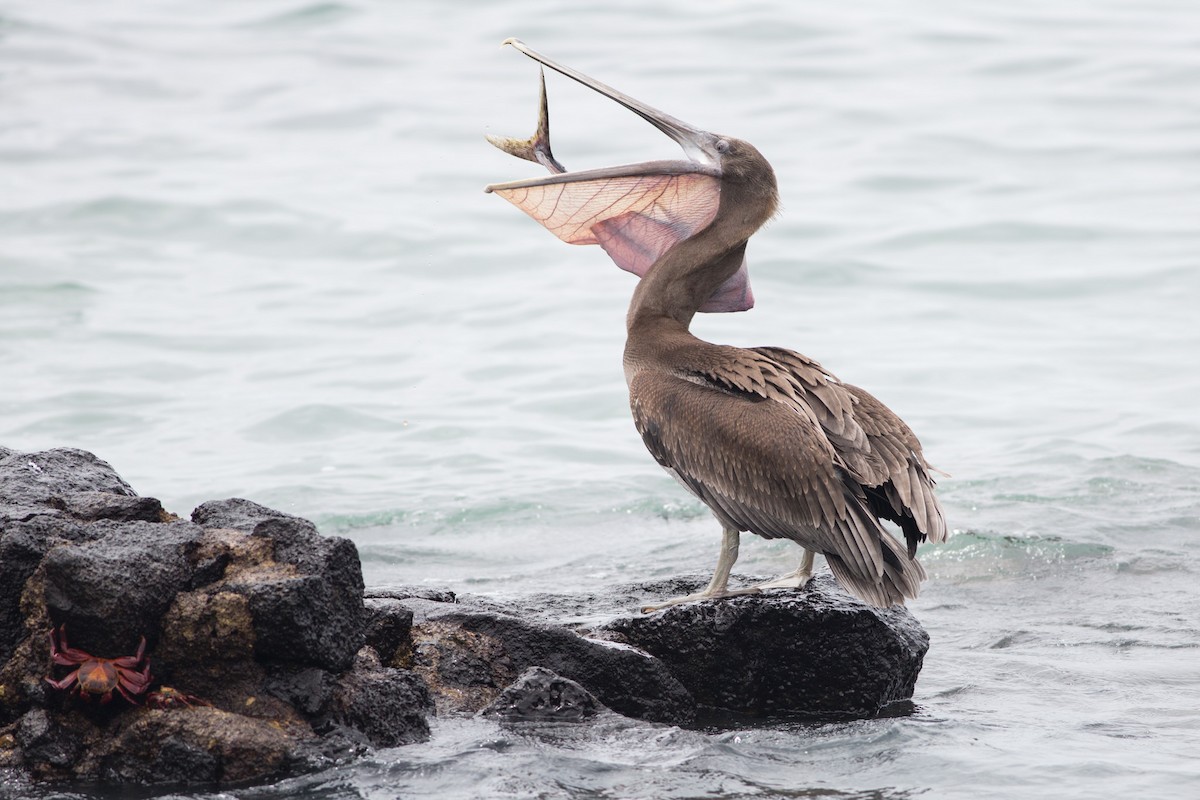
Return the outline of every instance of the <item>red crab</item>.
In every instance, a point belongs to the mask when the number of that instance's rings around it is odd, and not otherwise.
[[[156,690],[151,692],[145,696],[145,705],[150,708],[165,709],[172,709],[186,707],[190,708],[200,706],[209,707],[213,705],[207,701],[193,695],[187,694],[168,686],[161,686]]]
[[[65,625],[49,633],[52,662],[58,665],[77,667],[60,680],[45,679],[50,686],[62,690],[69,690],[88,699],[98,698],[102,705],[111,701],[114,690],[131,703],[138,704],[137,697],[145,693],[151,681],[148,659],[144,657],[146,640],[142,636],[136,655],[110,659],[98,658],[84,651],[69,647],[65,633]]]

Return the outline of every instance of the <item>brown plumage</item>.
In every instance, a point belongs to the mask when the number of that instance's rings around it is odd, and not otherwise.
[[[634,423],[654,458],[714,512],[726,535],[714,579],[704,591],[666,604],[746,592],[725,587],[742,531],[796,541],[807,553],[801,570],[776,585],[803,585],[811,572],[811,553],[822,553],[839,583],[868,603],[885,607],[916,596],[925,574],[914,554],[920,541],[943,541],[948,533],[919,441],[905,423],[867,391],[842,382],[807,356],[778,347],[741,348],[708,343],[689,333],[690,322],[697,310],[738,311],[753,305],[744,264],[747,240],[777,209],[776,181],[768,161],[749,143],[700,131],[515,43],[522,52],[622,103],[674,138],[693,159],[578,172],[488,187],[509,199],[567,242],[601,244],[621,267],[642,276],[629,307],[624,362]],[[530,142],[493,141],[504,150],[545,164],[550,148],[543,84],[543,119]],[[885,520],[899,525],[906,543],[899,542],[883,526]]]

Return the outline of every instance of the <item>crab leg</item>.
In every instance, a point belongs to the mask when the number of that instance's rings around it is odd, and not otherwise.
[[[48,684],[53,687],[60,690],[66,690],[71,688],[76,683],[77,677],[77,672],[73,671],[62,679],[57,681],[49,678],[45,679]]]
[[[110,660],[115,666],[126,668],[134,668],[142,661],[146,645],[146,641],[143,635],[140,640],[139,647],[135,655],[122,657]],[[146,666],[148,667],[148,660]]]
[[[80,664],[91,659],[91,655],[82,650],[69,647],[66,637],[65,624],[56,630],[51,630],[49,634],[51,649],[51,656],[54,663],[66,666]]]

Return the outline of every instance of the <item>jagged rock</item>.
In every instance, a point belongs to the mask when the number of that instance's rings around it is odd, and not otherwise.
[[[430,731],[426,715],[434,712],[434,702],[424,682],[411,671],[382,667],[371,651],[364,651],[356,661],[354,669],[343,675],[336,686],[329,714],[330,721],[363,732],[374,746],[391,747],[427,740]]]
[[[364,595],[367,600],[395,600],[422,599],[440,603],[457,603],[457,593],[448,589],[417,586],[401,586],[390,589],[374,589]]]
[[[524,672],[488,706],[481,713],[485,716],[516,722],[578,722],[596,715],[603,708],[593,695],[577,683],[541,667],[531,667]]]
[[[316,667],[278,668],[264,686],[266,691],[293,706],[310,718],[318,716],[329,706],[336,686],[336,679],[331,673]]]
[[[743,714],[798,716],[827,719],[871,716],[893,702],[910,699],[930,640],[925,631],[906,608],[875,609],[845,594],[828,575],[820,575],[801,592],[774,592],[675,606],[655,615],[620,618],[605,627],[611,633],[658,658],[704,708]],[[700,582],[685,590],[696,591]]]
[[[277,726],[271,722],[213,708],[195,708],[175,711],[141,709],[128,716],[125,723],[110,733],[110,738],[98,746],[98,776],[103,782],[117,784],[178,784],[183,783],[232,784],[269,779],[280,775],[295,757],[298,742],[315,738],[311,731]]]
[[[21,608],[21,599],[26,583],[41,563],[52,541],[68,541],[63,523],[51,517],[35,517],[34,519],[7,523],[0,521],[0,664],[8,661],[17,645],[26,635],[26,615]],[[77,529],[69,536],[73,539],[82,538],[82,531]]]
[[[82,741],[77,732],[65,728],[44,709],[34,709],[23,715],[16,728],[16,741],[21,746],[25,760],[36,763],[44,763],[57,768],[67,768],[77,760],[83,746]]]
[[[439,712],[478,711],[488,705],[525,670],[538,665],[579,683],[607,706],[620,714],[648,720],[685,724],[694,717],[695,702],[687,691],[661,662],[621,643],[586,638],[561,626],[530,622],[496,611],[457,604],[444,604],[411,598],[405,602],[418,614],[413,627],[414,668],[425,680],[437,700]]]
[[[411,662],[412,641],[411,632],[414,615],[412,610],[398,601],[386,599],[368,598],[365,602],[368,618],[366,633],[366,644],[374,649],[383,664],[391,666],[408,666]]]
[[[373,650],[363,649],[367,626],[361,571],[355,546],[347,540],[321,536],[310,522],[242,500],[213,501],[196,510],[190,523],[165,512],[154,498],[141,498],[102,461],[83,451],[60,450],[24,455],[0,448],[0,768],[19,767],[34,777],[122,783],[242,783],[320,767],[375,746],[391,746],[426,739],[432,702],[418,675],[378,663]],[[49,663],[49,631],[65,623],[70,645],[106,659],[133,654],[144,634],[153,692],[170,686],[169,707],[133,706],[118,695],[105,706],[48,685],[45,676],[63,677],[73,667]],[[394,652],[407,632],[403,610],[396,610],[375,643],[391,640]]]
[[[85,451],[66,448],[27,454],[0,447],[0,665],[8,660],[19,641],[25,637],[25,614],[20,607],[24,586],[51,547],[61,544],[86,542],[92,536],[81,522],[101,518],[105,512],[119,515],[117,510],[139,505],[140,499],[106,462]],[[101,497],[113,497],[112,503],[106,506]]]
[[[195,508],[190,516],[193,522],[207,529],[231,529],[250,533],[262,522],[272,519],[298,519],[292,516],[241,498],[231,498],[223,500],[208,501]]]
[[[226,576],[226,590],[247,596],[254,623],[256,648],[259,658],[317,666],[337,672],[348,668],[365,640],[366,613],[364,607],[361,568],[355,546],[350,540],[320,536],[311,522],[276,512],[241,499],[205,503],[193,513],[193,520],[211,529],[225,529],[238,524],[255,538],[270,544],[269,562],[240,576]]]
[[[90,541],[53,547],[45,556],[44,597],[49,614],[56,624],[66,624],[72,645],[104,657],[113,658],[134,653],[142,635],[152,644],[159,638],[159,623],[180,589],[191,585],[192,565],[188,559],[204,530],[187,522],[157,523],[138,521],[121,523],[103,519],[89,525]]]
[[[53,503],[75,519],[85,521],[108,520],[120,522],[142,521],[149,522],[166,522],[169,518],[158,499],[149,497],[127,496],[98,491],[82,491],[65,495],[57,502]]]
[[[0,519],[18,520],[33,515],[61,513],[61,508],[69,505],[64,498],[76,493],[102,493],[135,497],[136,493],[107,463],[86,451],[69,448],[61,448],[38,453],[21,453],[5,448],[0,450],[0,496],[3,500],[0,509]]]

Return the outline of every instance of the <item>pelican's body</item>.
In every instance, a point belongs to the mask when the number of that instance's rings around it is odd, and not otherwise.
[[[744,255],[748,238],[777,210],[777,191],[773,169],[751,144],[693,128],[513,42],[522,52],[614,99],[650,121],[681,144],[692,159],[570,173],[550,155],[544,91],[539,133],[526,142],[488,137],[503,150],[547,165],[552,177],[490,186],[569,243],[600,243],[618,265],[641,276],[629,307],[624,365],[635,426],[655,459],[714,512],[725,534],[713,580],[702,592],[658,605],[725,596],[775,587],[801,587],[811,576],[813,553],[823,553],[839,583],[869,604],[885,607],[915,596],[925,575],[914,554],[919,541],[943,541],[947,531],[919,442],[905,423],[866,391],[843,383],[801,353],[770,347],[748,349],[709,343],[690,334],[689,325],[696,311],[741,311],[752,306]],[[800,568],[786,577],[749,589],[729,591],[727,583],[742,531],[796,541],[805,551]],[[903,546],[882,526],[881,519],[899,523],[907,542]]]

